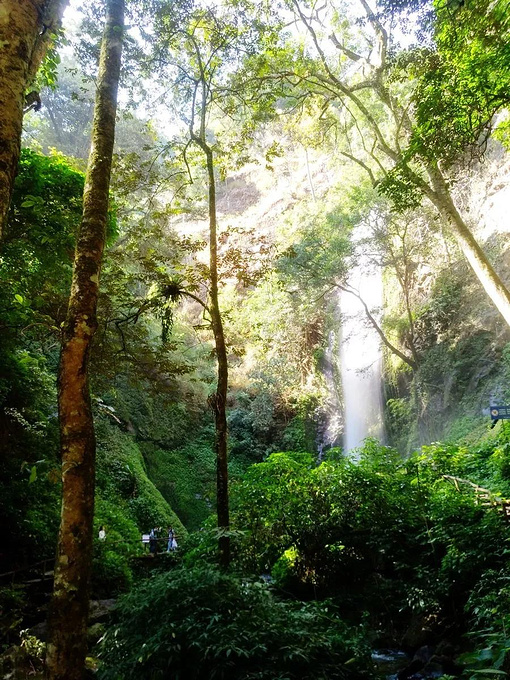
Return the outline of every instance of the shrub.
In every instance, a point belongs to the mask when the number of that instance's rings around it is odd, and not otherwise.
[[[243,580],[217,571],[210,567],[191,569],[175,569],[169,573],[159,575],[146,582],[121,600],[116,611],[117,620],[100,644],[100,658],[104,661],[99,673],[100,680],[117,680],[167,678],[177,680],[244,679],[275,680],[279,679],[328,680],[365,677],[369,666],[369,650],[361,645],[356,634],[338,618],[331,604],[314,602],[305,604],[278,600],[267,585],[260,582]]]
[[[11,636],[16,633],[23,618],[23,613],[26,606],[26,595],[24,589],[19,586],[11,585],[13,586],[4,586],[0,587],[0,638],[2,646],[11,641]]]
[[[124,591],[128,590],[132,581],[132,573],[126,557],[113,550],[101,546],[98,552],[94,559],[94,577],[93,581],[94,593],[97,596],[110,597]]]

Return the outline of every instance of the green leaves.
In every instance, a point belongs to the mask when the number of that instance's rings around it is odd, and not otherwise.
[[[68,41],[65,36],[63,29],[60,29],[52,35],[52,41],[37,74],[36,81],[36,85],[38,89],[45,87],[56,89],[58,81],[58,66],[61,61],[59,50],[62,46],[67,45]]]
[[[42,334],[54,333],[60,322],[57,311],[61,309],[69,291],[75,231],[81,218],[81,204],[84,178],[63,156],[57,154],[47,157],[24,148],[21,155],[20,166],[15,184],[8,225],[8,236],[3,249],[3,258],[0,264],[0,305],[3,309],[4,341],[10,341],[9,328],[29,328],[28,335],[36,340]]]
[[[252,466],[236,490],[233,500],[235,525],[247,533],[240,543],[239,561],[247,569],[270,572],[279,585],[297,594],[332,595],[358,616],[365,610],[380,617],[379,603],[383,597],[390,618],[418,612],[446,616],[453,605],[470,617],[476,609],[477,627],[484,628],[493,621],[495,612],[507,618],[509,595],[507,561],[507,527],[496,511],[480,507],[469,484],[459,489],[442,476],[446,473],[460,475],[484,474],[486,453],[460,446],[435,444],[424,448],[405,462],[396,453],[372,440],[367,440],[356,462],[344,459],[326,461],[315,468],[303,454],[283,453],[271,455],[264,463]]]
[[[451,164],[468,146],[474,153],[483,153],[483,141],[491,134],[494,116],[510,102],[510,22],[508,18],[508,1],[475,0],[468,3],[461,3],[455,8],[436,4],[435,30],[436,50],[426,70],[419,75],[413,98],[416,108],[416,123],[410,145],[410,151],[430,160],[441,160]]]
[[[242,677],[246,680],[271,680],[289,678],[304,680],[346,680],[351,677],[358,677],[369,665],[367,646],[359,643],[358,634],[340,620],[334,606],[328,603],[280,601],[267,585],[259,581],[219,573],[212,568],[196,566],[192,568],[179,568],[140,584],[118,607],[117,624],[109,630],[101,644],[100,654],[104,662],[98,676],[103,680],[112,680],[120,675],[126,680],[138,677],[140,672],[138,661],[144,664],[144,677],[153,680],[171,668],[172,677],[194,680],[216,677],[231,680]]]
[[[418,208],[422,202],[423,198],[423,194],[411,174],[407,165],[408,161],[404,161],[392,168],[378,184],[378,189],[380,193],[391,201],[396,211],[400,213]]]
[[[29,480],[29,483],[33,483],[37,478],[37,467],[34,465],[31,469]]]
[[[44,205],[44,199],[40,196],[35,196],[27,195],[26,197],[20,205],[21,208],[34,208],[37,210],[41,210]]]

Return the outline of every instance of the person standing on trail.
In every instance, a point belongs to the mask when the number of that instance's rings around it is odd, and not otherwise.
[[[157,552],[157,536],[156,529],[152,528],[149,535],[149,550],[152,555],[155,556]]]
[[[106,538],[106,533],[105,528],[102,524],[99,529],[99,533],[98,536],[99,540],[104,541]]]
[[[172,549],[172,544],[174,540],[174,531],[172,527],[168,527],[168,539],[167,552],[170,552]]]

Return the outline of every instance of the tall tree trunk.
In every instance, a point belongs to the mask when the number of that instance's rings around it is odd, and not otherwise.
[[[218,299],[217,235],[216,204],[213,152],[203,140],[202,148],[206,154],[208,177],[209,199],[210,251],[210,309],[218,366],[218,377],[216,393],[214,397],[213,404],[215,419],[215,447],[217,470],[217,509],[218,527],[220,531],[219,546],[219,556],[220,566],[227,568],[230,563],[230,539],[227,533],[230,527],[229,510],[227,432],[226,404],[228,381],[228,366],[226,346],[220,309]]]
[[[110,179],[114,140],[124,21],[124,0],[106,0],[107,16],[101,49],[91,146],[84,191],[83,214],[77,242],[71,291],[61,353],[58,394],[61,444],[63,496],[55,572],[55,582],[49,622],[50,628],[47,652],[48,677],[52,680],[81,680],[84,670],[93,534],[94,489],[96,447],[88,381],[88,370],[91,342],[97,326],[96,312],[99,289],[99,278],[104,247],[108,212]]]
[[[19,159],[25,91],[34,77],[44,57],[53,35],[60,25],[63,12],[69,0],[0,0],[0,91],[2,95],[0,99],[0,239],[3,238],[11,196]]]
[[[216,191],[213,152],[207,141],[206,122],[210,91],[210,81],[204,70],[202,58],[196,43],[193,42],[201,75],[195,82],[195,91],[192,104],[192,114],[189,126],[190,139],[202,149],[206,158],[208,185],[209,237],[210,261],[209,265],[210,273],[209,307],[214,338],[218,368],[218,377],[215,395],[209,400],[215,415],[215,444],[217,483],[217,518],[219,533],[219,565],[226,570],[230,563],[230,539],[229,534],[230,524],[229,505],[227,431],[226,404],[228,384],[228,361],[222,319],[218,297],[218,261]],[[199,117],[200,121],[199,133],[194,132],[197,98],[200,91]]]
[[[429,167],[427,168],[434,192],[425,192],[429,199],[435,206],[440,214],[445,219],[459,246],[482,286],[506,322],[510,327],[510,293],[492,266],[484,252],[476,240],[455,206],[446,182],[438,167]]]

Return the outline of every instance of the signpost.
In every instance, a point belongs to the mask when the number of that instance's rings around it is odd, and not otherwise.
[[[493,405],[495,406],[490,406],[490,412],[491,420],[493,421],[491,427],[494,427],[498,421],[498,420],[503,419],[510,419],[510,406],[507,405],[503,406],[499,406]]]

